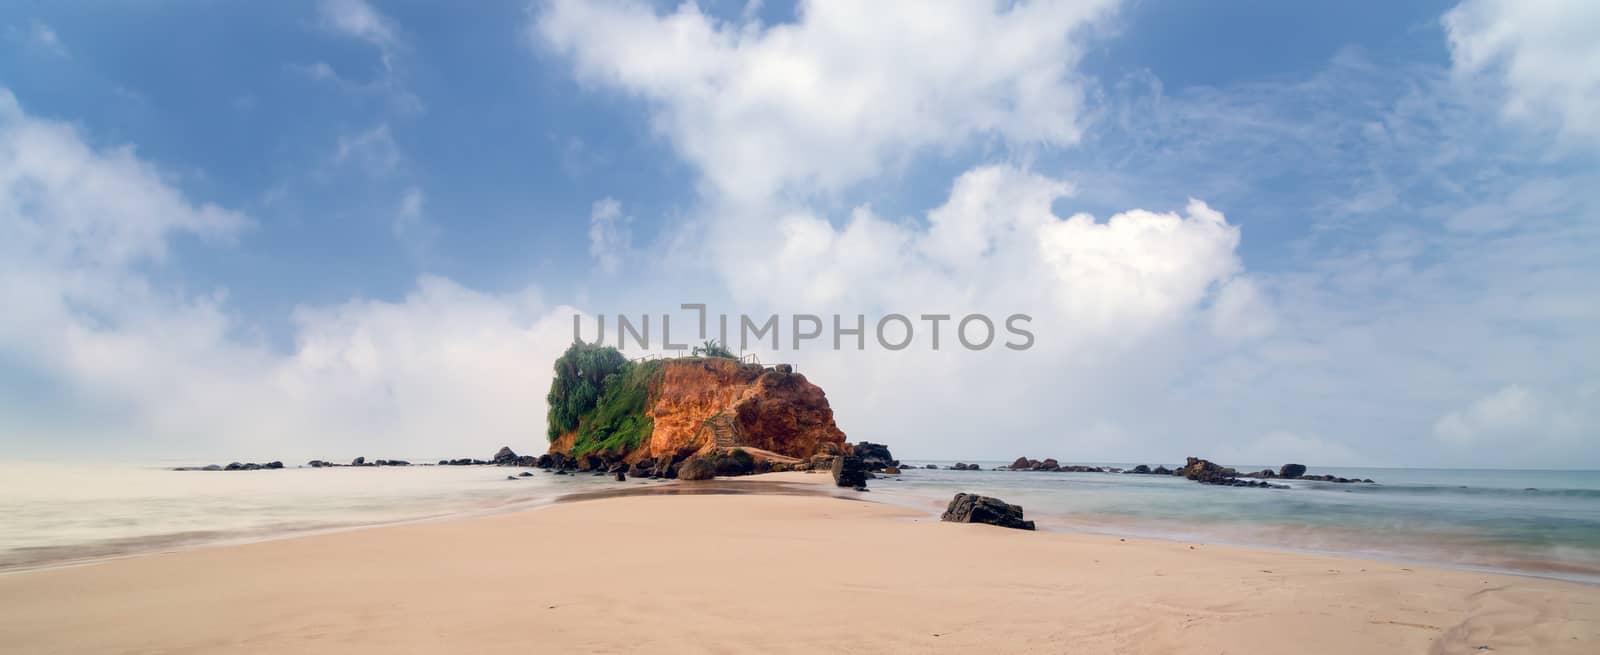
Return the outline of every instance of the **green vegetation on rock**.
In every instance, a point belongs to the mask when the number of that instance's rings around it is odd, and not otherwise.
[[[737,356],[723,344],[716,339],[711,339],[699,346],[695,346],[692,351],[693,355],[699,357],[715,357],[733,359],[737,359]]]
[[[548,438],[553,442],[566,432],[577,432],[570,455],[576,457],[592,453],[624,453],[642,445],[653,431],[653,422],[646,410],[649,401],[650,382],[661,369],[661,361],[630,362],[615,348],[576,342],[555,363],[555,376],[548,397]]]

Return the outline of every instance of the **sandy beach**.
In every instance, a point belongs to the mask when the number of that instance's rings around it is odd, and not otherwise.
[[[604,496],[502,515],[384,527],[158,554],[0,576],[0,650],[8,653],[779,652],[1384,653],[1592,653],[1600,639],[1600,589],[1576,583],[1204,544],[1016,531],[981,525],[946,524],[909,510],[867,502],[793,494]],[[826,481],[825,475],[760,476],[804,487]]]

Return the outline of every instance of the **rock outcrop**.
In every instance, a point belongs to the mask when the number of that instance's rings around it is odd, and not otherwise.
[[[834,422],[833,414],[823,390],[789,367],[768,368],[731,359],[711,357],[690,357],[642,363],[649,366],[646,398],[637,420],[648,421],[648,436],[635,446],[584,441],[585,426],[608,408],[600,405],[579,420],[580,427],[561,434],[551,442],[549,453],[596,453],[631,464],[647,459],[677,463],[698,455],[708,455],[719,449],[715,426],[729,433],[737,446],[748,448],[757,460],[765,458],[764,452],[805,460],[820,453],[838,453],[846,437]],[[612,415],[607,420],[620,421]]]
[[[996,498],[966,493],[957,493],[950,502],[946,510],[941,516],[941,521],[968,523],[984,523],[1013,529],[1035,530],[1034,521],[1024,519],[1023,507],[1013,505]]]
[[[862,465],[869,471],[877,471],[892,467],[898,467],[899,461],[895,460],[886,445],[863,441],[853,445],[853,455],[861,460]]]

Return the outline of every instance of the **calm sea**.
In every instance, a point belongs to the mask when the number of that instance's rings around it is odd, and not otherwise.
[[[1600,472],[1319,468],[1311,472],[1378,480],[1376,485],[1290,481],[1291,489],[1211,487],[1167,476],[917,469],[871,481],[870,499],[937,513],[955,491],[983,492],[1023,506],[1041,529],[1150,537],[1334,553],[1387,560],[1479,568],[1600,583]],[[166,463],[143,466],[0,462],[0,570],[27,568],[80,560],[340,528],[458,516],[540,506],[566,494],[622,487],[643,488],[660,482],[630,480],[619,484],[606,477],[550,475],[531,468],[532,478],[505,479],[528,469],[488,467],[436,467],[300,469],[242,472],[176,472]],[[979,462],[988,470],[1001,462]]]

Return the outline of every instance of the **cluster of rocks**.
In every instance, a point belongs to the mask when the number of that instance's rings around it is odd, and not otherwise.
[[[977,471],[982,469],[978,464],[970,464],[958,462],[954,465],[946,468],[949,470],[954,470]],[[931,467],[936,467],[933,465],[928,465]]]
[[[1035,530],[1034,521],[1024,519],[1024,512],[1021,506],[1010,504],[996,498],[963,492],[955,495],[941,516],[941,521],[967,523],[982,523],[1016,529]]]
[[[172,470],[179,471],[243,471],[284,469],[282,461],[272,461],[265,463],[247,463],[233,462],[227,465],[208,465],[204,466],[176,467]]]
[[[1282,466],[1276,471],[1269,469],[1244,474],[1240,477],[1264,479],[1308,480],[1346,484],[1357,483],[1376,483],[1371,478],[1366,479],[1348,478],[1330,475],[1306,475],[1307,467],[1301,464],[1290,463]]]
[[[869,473],[880,472],[895,474],[900,473],[900,462],[894,458],[886,445],[862,441],[852,446],[847,444],[842,447],[833,443],[822,443],[821,451],[810,458],[792,466],[792,470],[805,471],[831,471],[839,458],[848,456],[857,458],[863,470]]]
[[[1078,465],[1063,465],[1053,458],[1047,458],[1043,461],[1031,459],[1026,457],[1020,457],[1015,460],[1007,468],[1013,471],[1077,472],[1110,473],[1122,472],[1121,468]]]
[[[356,457],[348,465],[342,465],[322,460],[311,460],[307,465],[313,468],[320,468],[344,466],[357,467],[404,466],[411,466],[411,462],[404,460],[400,460],[378,459],[369,461],[364,457]]]
[[[1174,473],[1188,479],[1206,484],[1241,487],[1288,488],[1284,485],[1277,485],[1262,480],[1267,479],[1312,480],[1339,483],[1375,483],[1370,479],[1357,479],[1326,475],[1305,475],[1307,468],[1300,464],[1286,464],[1277,471],[1266,469],[1241,475],[1235,469],[1218,465],[1202,458],[1188,457],[1185,466]]]
[[[1357,479],[1326,475],[1306,475],[1307,467],[1301,464],[1285,464],[1276,471],[1267,469],[1257,472],[1241,473],[1233,468],[1221,466],[1202,458],[1188,457],[1184,465],[1176,469],[1141,464],[1126,470],[1120,468],[1076,465],[1063,465],[1053,458],[1048,458],[1042,461],[1020,456],[1005,469],[1016,471],[1096,472],[1147,475],[1172,475],[1209,485],[1267,488],[1287,488],[1286,486],[1264,482],[1271,479],[1310,480],[1339,483],[1374,483],[1372,479]]]

